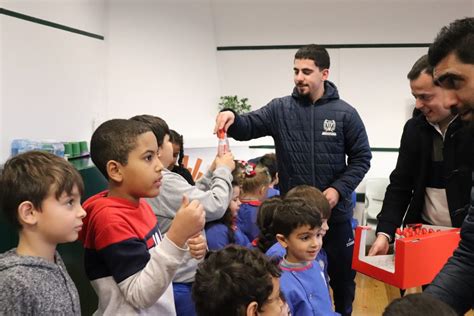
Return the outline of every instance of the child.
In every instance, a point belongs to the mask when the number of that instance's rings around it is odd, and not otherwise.
[[[317,205],[312,205],[300,198],[285,198],[274,214],[273,227],[277,240],[286,250],[286,255],[280,263],[280,267],[283,271],[281,279],[281,289],[284,294],[293,315],[338,315],[332,311],[332,305],[326,281],[320,266],[315,260],[322,245],[321,217]]]
[[[172,145],[173,149],[173,159],[172,163],[168,166],[168,170],[169,170],[178,174],[185,178],[187,182],[191,185],[195,185],[195,182],[189,170],[183,166],[182,162],[184,157],[183,142],[183,136],[173,130],[170,130],[170,141]]]
[[[331,211],[329,203],[323,193],[316,188],[308,185],[299,185],[290,190],[285,197],[288,198],[294,197],[295,198],[300,198],[306,201],[311,205],[315,205],[320,212],[322,223],[321,227],[323,238],[329,229],[328,220],[331,214]],[[321,248],[316,258],[316,259],[324,273],[327,285],[329,286],[328,264],[327,255],[323,248]],[[265,255],[282,259],[286,252],[279,242],[277,242],[266,251]]]
[[[82,220],[86,214],[80,203],[80,198],[83,191],[83,183],[81,177],[71,164],[61,158],[46,152],[31,151],[12,158],[6,162],[1,178],[1,186],[0,208],[19,232],[19,241],[18,246],[0,255],[0,315],[51,315],[55,314],[72,315],[81,315],[78,292],[65,267],[60,255],[56,250],[57,244],[75,241],[82,226]]]
[[[158,217],[161,232],[167,233],[169,225],[173,222],[176,215],[176,210],[181,202],[179,197],[185,194],[191,199],[195,199],[201,203],[205,211],[205,217],[207,222],[219,219],[223,216],[230,202],[232,195],[232,177],[231,173],[235,166],[232,154],[228,152],[221,157],[216,157],[210,169],[203,178],[198,180],[195,186],[191,186],[181,175],[163,169],[163,185],[159,196],[148,200]],[[194,315],[194,304],[191,297],[191,288],[199,261],[194,259],[188,253],[183,259],[173,279],[173,289],[177,315],[183,315],[190,316]],[[143,122],[152,129],[159,143],[159,158],[163,165],[169,165],[172,160],[172,146],[169,140],[169,130],[165,121],[159,117],[146,115],[132,117],[132,120]],[[204,247],[203,256],[206,250]]]
[[[175,315],[175,311],[171,281],[187,250],[186,241],[201,231],[204,225],[204,210],[198,201],[188,202],[187,197],[183,197],[182,204],[166,236],[162,238],[155,215],[142,197],[154,197],[159,194],[162,183],[162,173],[163,166],[158,158],[158,146],[156,138],[150,128],[146,124],[130,120],[114,119],[102,123],[93,134],[91,141],[91,157],[93,162],[109,182],[109,189],[90,198],[83,204],[88,214],[84,223],[84,229],[80,236],[85,248],[85,266],[86,272],[99,299],[98,314],[138,314]]]
[[[246,236],[239,229],[236,224],[237,216],[241,203],[239,198],[240,194],[240,181],[241,183],[240,175],[242,172],[239,161],[235,161],[236,167],[232,173],[233,177],[232,185],[233,195],[228,208],[223,217],[219,220],[210,222],[206,224],[206,234],[208,246],[210,250],[218,250],[230,244],[235,244],[243,246],[249,246],[250,242]]]
[[[260,232],[258,237],[252,242],[253,246],[257,247],[262,253],[266,253],[268,249],[275,245],[279,245],[276,239],[272,224],[275,211],[282,202],[282,200],[278,195],[263,201],[258,210],[257,219],[257,225]],[[285,253],[285,249],[280,246],[280,249],[282,253],[279,257],[278,261],[282,259]]]
[[[267,195],[268,187],[270,183],[271,179],[266,168],[256,168],[254,164],[249,163],[244,166],[243,175],[244,175],[242,183],[242,191],[240,199],[242,204],[238,213],[237,225],[242,232],[246,235],[249,240],[253,241],[259,234],[259,230],[256,223],[257,218],[258,208]]]
[[[215,316],[219,315],[234,316],[257,315],[288,316],[288,308],[280,294],[279,278],[281,273],[277,265],[256,250],[251,250],[241,247],[232,245],[216,252],[210,253],[209,257],[199,265],[193,290],[193,297],[196,303],[197,314],[204,316]]]
[[[271,178],[271,182],[267,193],[267,198],[280,195],[280,191],[277,188],[279,182],[278,171],[278,165],[275,153],[268,153],[270,154],[266,154],[260,158],[258,162],[257,167],[266,167],[268,170]]]
[[[458,315],[451,307],[444,302],[429,294],[425,293],[417,293],[413,294],[410,294],[394,300],[387,306],[382,316],[408,316],[431,315],[453,316]]]

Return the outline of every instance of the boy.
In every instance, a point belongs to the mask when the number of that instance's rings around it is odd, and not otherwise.
[[[293,315],[339,315],[333,312],[329,292],[325,278],[320,266],[315,260],[318,253],[322,246],[323,231],[321,227],[321,214],[316,205],[312,205],[299,198],[286,198],[278,208],[275,213],[273,221],[273,227],[277,240],[286,250],[286,255],[280,263],[280,267],[283,272],[281,278],[281,289],[284,294]]]
[[[271,262],[257,250],[251,250],[238,246],[232,245],[216,252],[210,253],[209,257],[199,265],[192,291],[198,315],[213,316],[223,315],[227,316],[262,315],[277,316],[288,315],[288,308],[282,298],[280,291],[279,279],[281,272],[277,265]]]
[[[51,315],[55,314],[74,315],[81,315],[78,292],[66,269],[64,264],[56,248],[57,244],[75,241],[82,226],[82,220],[86,214],[80,204],[80,197],[83,192],[83,183],[80,175],[67,161],[50,153],[31,151],[14,157],[6,162],[1,178],[0,209],[4,212],[5,216],[19,231],[19,242],[17,247],[0,255],[0,315],[22,314],[35,315]]]
[[[159,194],[163,167],[158,158],[158,147],[156,138],[151,130],[146,124],[130,120],[114,119],[101,124],[94,133],[91,140],[91,157],[95,165],[109,181],[109,189],[90,198],[84,203],[84,207],[89,215],[84,223],[84,230],[80,237],[85,247],[85,264],[86,272],[99,299],[98,313],[114,315],[121,314],[140,314],[175,315],[175,310],[170,282],[187,251],[186,241],[192,236],[197,234],[204,227],[204,210],[197,200],[189,203],[187,197],[183,197],[182,204],[166,236],[162,239],[155,216],[143,197],[153,197]]]
[[[275,153],[269,153],[264,155],[258,160],[257,167],[266,167],[271,177],[271,182],[269,186],[269,188],[267,192],[267,198],[280,195],[280,191],[277,188],[279,182],[278,173],[278,164],[277,160],[276,155]]]
[[[176,210],[180,204],[180,196],[186,194],[190,199],[194,199],[200,202],[205,210],[206,222],[222,218],[232,198],[232,170],[236,167],[231,153],[227,153],[216,158],[210,169],[205,176],[198,180],[194,186],[189,184],[182,176],[166,169],[162,171],[163,179],[163,184],[160,195],[147,200],[158,218],[161,232],[168,234],[168,230],[176,215]],[[174,297],[177,315],[195,316],[194,305],[191,296],[191,288],[199,261],[194,259],[188,254],[184,258],[173,279],[173,285]],[[131,118],[131,120],[142,122],[152,129],[158,142],[160,162],[165,166],[169,166],[173,159],[173,149],[170,139],[170,131],[165,121],[159,117],[148,115],[139,115]]]
[[[321,226],[321,232],[324,237],[329,229],[328,223],[331,213],[329,203],[322,192],[316,188],[308,185],[299,185],[290,190],[286,195],[285,198],[301,198],[311,205],[316,206],[320,213],[322,223]],[[329,286],[328,264],[327,255],[324,249],[322,247],[317,255],[316,260],[320,265],[325,277],[327,285]],[[283,258],[286,252],[279,242],[277,242],[266,251],[266,255],[272,257]]]
[[[431,295],[424,292],[425,293],[420,293],[410,294],[394,300],[387,306],[382,316],[408,316],[433,315],[454,316],[458,315],[449,305]]]

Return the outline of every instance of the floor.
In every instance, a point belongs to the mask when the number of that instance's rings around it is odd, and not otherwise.
[[[400,297],[400,293],[399,289],[358,273],[356,277],[356,295],[353,307],[353,316],[381,316],[386,306],[393,300]],[[421,287],[417,288],[407,289],[406,293],[414,293],[421,292]],[[474,316],[474,312],[471,311],[465,315]]]

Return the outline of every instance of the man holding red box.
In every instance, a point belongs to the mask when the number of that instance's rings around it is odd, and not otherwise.
[[[428,61],[428,56],[424,55],[415,62],[407,77],[410,81],[411,90],[416,101],[415,112],[419,112],[405,124],[402,136],[396,168],[390,175],[390,184],[387,188],[381,212],[378,216],[377,237],[369,252],[369,256],[387,254],[389,247],[389,242],[393,241],[396,230],[402,223],[406,224],[425,223],[438,226],[460,227],[466,214],[464,207],[469,201],[470,170],[459,156],[463,156],[466,134],[463,130],[464,124],[459,116],[451,113],[447,106],[455,104],[456,100],[452,91],[447,91],[433,84],[433,70]]]

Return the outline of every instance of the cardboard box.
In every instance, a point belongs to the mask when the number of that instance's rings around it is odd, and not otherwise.
[[[428,234],[399,239],[395,240],[395,254],[375,256],[370,257],[366,255],[366,249],[368,245],[366,243],[367,232],[372,228],[363,226],[357,227],[355,233],[355,243],[352,264],[352,268],[359,272],[396,287],[403,289],[420,286],[431,282],[447,261],[457,247],[460,239],[460,229],[458,228],[423,225],[427,229],[432,228],[440,231]]]

